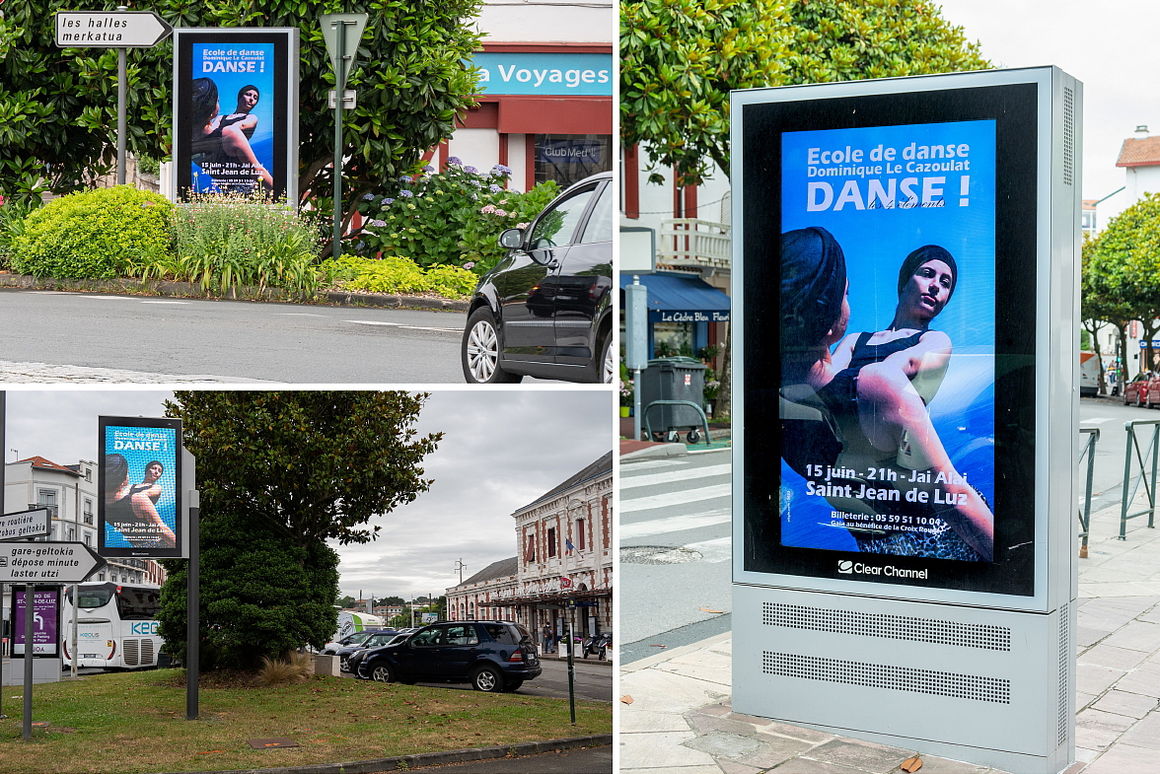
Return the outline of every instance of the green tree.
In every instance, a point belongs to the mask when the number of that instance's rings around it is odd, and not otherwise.
[[[333,112],[327,108],[327,93],[335,84],[318,20],[320,14],[339,11],[366,12],[371,14],[348,87],[359,90],[358,108],[344,113],[348,213],[359,196],[391,179],[415,171],[423,151],[450,135],[455,117],[471,105],[476,75],[464,61],[479,44],[474,24],[481,0],[356,0],[345,4],[330,0],[211,0],[202,4],[181,0],[161,0],[150,8],[176,27],[300,27],[300,189],[323,201],[332,190]],[[116,52],[112,49],[88,48],[57,49],[54,43],[54,12],[77,7],[66,0],[7,0],[0,11],[0,164],[0,195],[37,198],[45,189],[61,193],[81,188],[87,175],[108,170],[115,161],[116,99]],[[171,152],[172,43],[167,41],[151,49],[133,50],[128,54],[128,146],[139,155],[165,159]],[[112,9],[117,3],[105,2],[87,10]]]
[[[1154,353],[1151,344],[1157,333],[1156,318],[1160,316],[1160,194],[1148,194],[1112,219],[1090,249],[1091,257],[1085,256],[1083,277],[1081,319],[1095,316],[1118,325],[1121,342],[1121,358],[1124,354],[1125,327],[1128,320],[1139,320],[1143,328],[1143,337],[1148,342],[1141,369],[1155,368]]]
[[[925,0],[867,0],[857,3],[834,0],[626,0],[621,3],[621,141],[626,147],[643,143],[650,164],[674,167],[678,185],[699,185],[715,163],[724,175],[729,175],[729,90],[735,89],[938,73],[989,68],[977,45],[965,40],[961,28],[944,21],[938,8]],[[727,340],[716,412],[727,417],[731,412],[731,348]],[[664,182],[662,177],[654,172],[649,181]]]
[[[356,602],[354,598],[348,595],[346,595],[337,599],[334,604],[344,609],[350,608],[354,606]]]
[[[1124,290],[1124,276],[1121,266],[1110,257],[1110,251],[1101,252],[1099,239],[1089,239],[1085,236],[1082,248],[1081,273],[1081,324],[1085,332],[1093,342],[1098,342],[1097,333],[1106,324],[1110,324],[1117,330],[1117,361],[1122,364],[1126,364],[1126,334],[1128,324],[1132,318],[1132,311]],[[1100,372],[1100,392],[1104,391],[1106,383],[1102,357],[1099,364]],[[1093,349],[1098,349],[1098,345],[1093,345]]]
[[[418,435],[414,426],[426,395],[398,392],[322,392],[179,391],[166,413],[184,420],[184,444],[197,458],[198,485],[201,495],[201,631],[204,667],[255,668],[264,656],[277,656],[307,644],[320,648],[334,632],[337,618],[332,604],[338,596],[338,554],[325,542],[362,543],[372,540],[380,527],[366,524],[372,518],[412,501],[431,486],[420,464],[436,447],[442,434]],[[179,657],[184,652],[187,561],[165,561],[170,580],[163,589],[159,631]]]

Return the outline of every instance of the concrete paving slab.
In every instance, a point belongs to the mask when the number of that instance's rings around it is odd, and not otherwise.
[[[1148,655],[1140,651],[1128,649],[1102,643],[1085,650],[1077,658],[1078,664],[1090,664],[1124,671],[1128,671],[1143,662]]]
[[[984,766],[958,761],[940,758],[930,758],[922,757],[923,765],[920,770],[921,774],[985,774],[994,770]]]
[[[697,734],[691,732],[677,733],[621,734],[620,765],[622,770],[691,766],[715,766],[713,755],[686,747],[684,743],[697,739]]]
[[[739,763],[734,761],[720,761],[719,764],[722,774],[759,774],[763,769],[757,767]]]
[[[789,737],[817,745],[835,738],[832,734],[812,729],[775,722],[758,729],[758,733]]]
[[[749,756],[757,752],[763,747],[762,743],[756,740],[750,735],[742,735],[715,730],[702,731],[693,739],[683,743],[685,747],[707,753],[715,758],[726,758],[738,760],[744,760]],[[793,751],[782,757],[778,762],[792,757]]]
[[[1083,769],[1083,774],[1156,774],[1158,769],[1156,748],[1151,749],[1128,744],[1121,744],[1106,753]]]
[[[1138,651],[1150,654],[1160,650],[1160,624],[1141,621],[1132,621],[1103,640],[1102,644]]]
[[[914,755],[914,751],[857,740],[836,739],[818,746],[811,751],[809,757],[834,763],[877,774],[887,774],[895,769],[908,758]]]
[[[718,703],[728,696],[728,691],[719,684],[709,683],[654,669],[622,676],[620,692],[633,696],[634,702],[630,707],[647,710],[684,713],[711,703]]]
[[[618,727],[621,732],[629,733],[638,732],[678,732],[690,730],[690,726],[681,713],[660,712],[647,710],[634,709],[622,706]]]
[[[1122,742],[1127,745],[1147,748],[1152,751],[1154,760],[1159,757],[1155,752],[1160,749],[1160,712],[1153,712],[1136,723],[1123,735]]]
[[[1090,749],[1104,750],[1111,745],[1129,728],[1133,725],[1135,719],[1094,709],[1085,709],[1078,714],[1076,720],[1076,744]]]
[[[1158,700],[1155,698],[1113,689],[1107,693],[1093,705],[1094,709],[1101,711],[1125,716],[1136,719],[1141,719],[1157,708]]]
[[[700,733],[720,732],[752,737],[757,733],[754,724],[733,719],[728,716],[720,716],[702,715],[694,712],[686,715],[686,719],[692,729]]]
[[[1078,664],[1076,670],[1076,683],[1077,691],[1100,695],[1126,674],[1126,670],[1122,670],[1088,664]]]

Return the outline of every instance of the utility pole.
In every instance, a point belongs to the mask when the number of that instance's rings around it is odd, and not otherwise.
[[[461,586],[463,582],[463,570],[467,567],[463,562],[461,556],[457,561],[456,568],[459,572],[459,582]]]

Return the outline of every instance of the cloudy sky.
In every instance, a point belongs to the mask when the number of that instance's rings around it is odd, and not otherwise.
[[[980,43],[983,54],[999,67],[1057,66],[1083,83],[1084,117],[1082,198],[1101,199],[1125,184],[1125,170],[1114,166],[1123,140],[1132,136],[1137,125],[1148,125],[1152,134],[1160,134],[1160,92],[1154,86],[1155,74],[1160,71],[1160,48],[1155,42],[1156,5],[1146,0],[1119,0],[1102,4],[1072,0],[942,0],[943,15],[949,22],[963,27],[967,37]],[[1122,193],[1098,207],[1099,227],[1130,203]]]
[[[435,390],[420,415],[419,432],[444,432],[444,439],[424,465],[427,477],[435,480],[430,490],[414,502],[372,522],[384,526],[377,540],[367,545],[336,547],[342,557],[340,586],[344,594],[411,597],[441,593],[459,581],[455,563],[462,558],[465,578],[491,563],[517,554],[512,512],[529,503],[611,449],[613,400],[607,391],[545,389],[512,391],[472,390]],[[4,461],[38,455],[63,465],[96,458],[98,415],[162,417],[162,403],[171,394],[154,390],[63,390],[31,391],[10,389],[7,393],[7,438]]]

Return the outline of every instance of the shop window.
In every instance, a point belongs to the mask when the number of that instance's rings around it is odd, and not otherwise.
[[[545,135],[539,134],[535,136],[534,161],[534,183],[554,180],[562,187],[566,187],[590,175],[610,170],[613,150],[611,137],[604,135]]]
[[[667,357],[681,355],[690,357],[694,355],[694,323],[657,322],[653,324],[654,353],[656,357]]]

